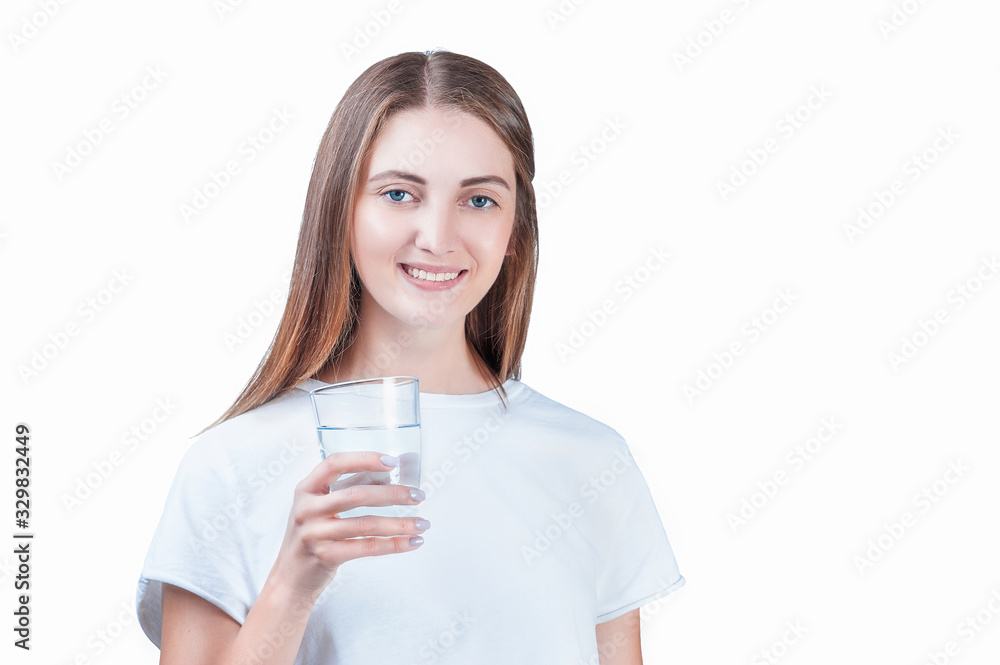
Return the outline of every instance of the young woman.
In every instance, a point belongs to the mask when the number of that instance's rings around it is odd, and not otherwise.
[[[139,580],[136,606],[141,624],[167,664],[231,663],[308,664],[446,663],[640,664],[639,607],[684,585],[645,480],[620,435],[611,428],[540,394],[519,380],[538,262],[532,134],[522,104],[504,77],[482,62],[453,52],[437,51],[393,56],[371,66],[352,84],[334,112],[319,148],[309,186],[288,299],[275,339],[252,379],[231,408],[196,440],[181,461]],[[327,383],[389,375],[416,375],[421,385],[422,475],[419,487],[360,485],[331,492],[327,489],[340,474],[388,469],[397,461],[378,452],[334,453],[321,462],[308,392]],[[338,517],[351,507],[392,505],[419,506],[420,517]]]

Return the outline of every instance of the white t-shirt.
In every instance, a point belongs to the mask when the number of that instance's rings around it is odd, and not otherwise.
[[[495,391],[465,395],[420,393],[421,433],[421,487],[428,496],[413,513],[430,521],[423,545],[412,551],[346,561],[313,607],[295,663],[331,665],[517,663],[576,665],[598,663],[595,624],[610,620],[674,591],[685,585],[649,490],[623,438],[612,428],[546,397],[511,378],[503,385],[509,398],[505,412]],[[180,463],[137,584],[137,614],[144,632],[158,648],[161,642],[161,582],[170,583],[204,597],[242,624],[262,588],[283,541],[296,485],[322,460],[308,391],[328,384],[309,379],[270,402],[206,431],[192,444]]]

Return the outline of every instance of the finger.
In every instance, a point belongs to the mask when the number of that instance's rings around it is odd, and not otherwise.
[[[383,453],[363,451],[361,452],[340,452],[330,454],[322,461],[299,483],[298,488],[307,493],[316,494],[327,494],[330,487],[341,474],[363,471],[384,472],[396,466],[383,463],[382,458]]]
[[[376,556],[409,551],[419,548],[423,543],[424,539],[420,536],[398,536],[389,538],[370,537],[336,541],[330,543],[327,557],[338,562],[342,562],[369,556]]]
[[[412,506],[420,503],[427,497],[421,489],[400,485],[359,485],[348,488],[341,488],[326,494],[306,494],[298,499],[295,510],[296,521],[300,524],[315,519],[330,519],[337,518],[339,513],[361,506],[392,506],[397,505]]]
[[[391,506],[395,505],[410,506],[415,505],[423,501],[426,495],[422,490],[402,485],[356,485],[331,491],[324,500],[326,504],[325,508],[330,514],[343,512],[355,508],[363,506]]]
[[[366,537],[391,537],[403,535],[421,535],[430,527],[430,523],[422,518],[401,518],[371,515],[363,515],[356,517],[325,520],[311,525],[309,532],[311,537],[317,540],[341,541],[347,539]]]
[[[390,484],[389,472],[379,472],[361,471],[340,478],[331,485],[331,491],[342,488],[358,485],[383,485]]]

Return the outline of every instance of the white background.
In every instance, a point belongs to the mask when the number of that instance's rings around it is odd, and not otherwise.
[[[281,312],[256,317],[249,338],[234,346],[225,342],[274,290],[286,291],[312,159],[333,108],[351,81],[378,58],[441,46],[495,66],[516,88],[529,114],[536,147],[541,264],[522,379],[534,389],[615,427],[627,439],[653,493],[688,586],[643,611],[645,662],[763,663],[765,648],[780,663],[891,662],[988,663],[1000,655],[1000,490],[997,439],[1000,279],[987,263],[1000,257],[996,200],[1000,61],[996,30],[1000,6],[988,0],[799,2],[563,2],[474,3],[407,0],[353,57],[343,51],[388,3],[245,2],[222,14],[212,2],[71,2],[43,14],[43,2],[5,2],[2,18],[3,208],[0,231],[4,363],[2,484],[12,544],[14,428],[21,421],[32,427],[32,652],[12,647],[13,545],[1,547],[3,662],[154,663],[158,654],[132,617],[136,580],[177,463],[197,433],[233,402],[270,343]],[[187,223],[179,210],[231,159],[242,171]],[[276,108],[289,111],[293,120],[249,162],[239,146],[266,127]],[[123,444],[123,434],[152,416],[159,398],[177,406],[137,447]],[[123,118],[119,98],[142,84],[147,67],[166,73]],[[120,464],[75,506],[66,500],[118,451]],[[789,457],[816,435],[825,417],[839,428],[806,459]],[[873,222],[848,234],[861,206],[878,212],[896,179],[898,192]],[[54,170],[80,143],[89,154],[61,179]],[[89,150],[85,143],[106,117],[114,128]],[[652,248],[671,254],[666,266],[645,270]],[[645,281],[628,297],[614,286],[627,275]],[[547,201],[541,194],[562,172],[570,182]],[[768,312],[781,290],[791,295],[792,306]],[[127,286],[108,292],[116,271],[126,271]],[[607,298],[615,311],[588,323]],[[36,352],[51,355],[25,376]],[[903,359],[904,337],[920,346]],[[53,342],[73,322],[79,334]],[[898,29],[885,34],[896,6]],[[740,184],[725,197],[719,183]],[[703,392],[691,397],[701,370]],[[724,357],[735,341],[743,353]],[[90,298],[105,301],[90,315]]]

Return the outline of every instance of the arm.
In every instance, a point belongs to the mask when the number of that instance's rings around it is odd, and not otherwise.
[[[291,665],[296,657],[305,629],[315,599],[297,599],[285,586],[272,583],[270,576],[260,595],[251,608],[242,626],[222,610],[207,600],[184,589],[164,583],[162,598],[162,635],[160,665],[200,665],[250,663],[274,665]]]
[[[173,585],[163,583],[160,665],[292,665],[298,653],[311,612],[318,598],[333,579],[342,563],[350,559],[410,551],[420,546],[422,539],[410,543],[411,536],[420,533],[413,519],[366,516],[341,519],[337,513],[360,506],[413,505],[423,500],[413,498],[408,487],[397,485],[357,485],[329,492],[330,483],[345,472],[386,470],[387,465],[376,452],[341,452],[330,455],[297,485],[284,540],[275,562],[258,596],[253,602],[242,625],[206,599]]]
[[[596,625],[596,628],[600,665],[642,665],[639,609],[635,609],[617,618]]]

